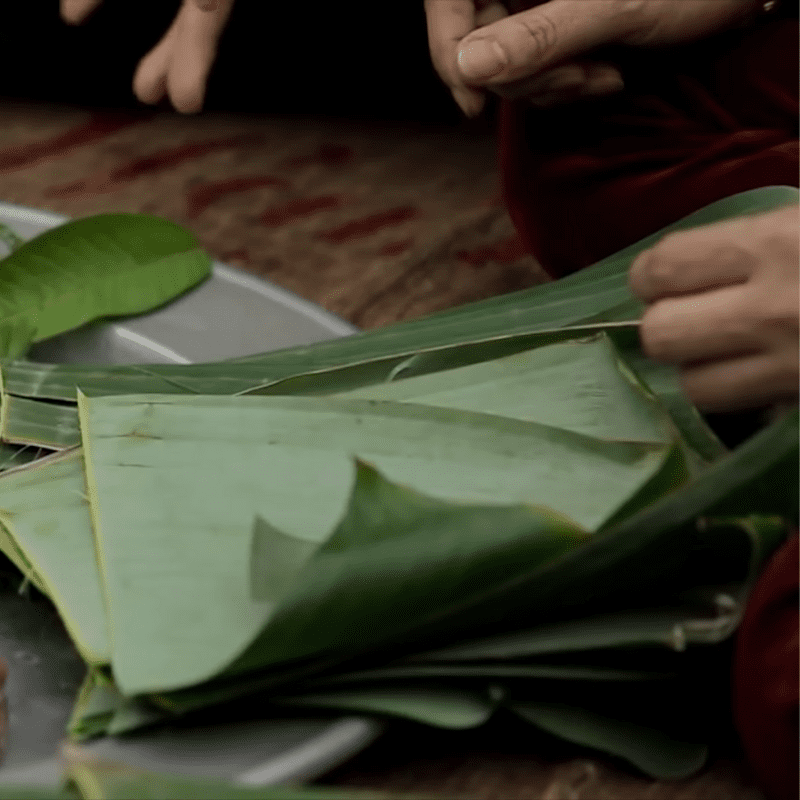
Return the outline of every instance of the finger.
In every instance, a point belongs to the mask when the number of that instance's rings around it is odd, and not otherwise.
[[[81,23],[101,4],[102,0],[61,0],[60,7],[60,13],[62,18],[66,23],[74,25]]]
[[[792,362],[788,359],[780,359],[771,353],[762,353],[745,357],[691,366],[682,370],[680,376],[683,391],[699,409],[709,412],[735,411],[751,408],[757,408],[781,401],[796,401],[798,394],[798,378],[797,361]]]
[[[458,46],[462,39],[476,28],[476,12],[473,0],[425,0],[426,17],[430,54],[435,69],[445,84],[452,89],[464,85],[464,81],[460,77],[456,61]]]
[[[221,0],[214,11],[203,11],[193,2],[185,3],[179,13],[179,23],[167,78],[167,88],[174,107],[182,113],[196,113],[202,109],[205,96],[208,77],[217,55],[219,41],[232,11],[233,0]]]
[[[152,105],[156,105],[167,96],[167,78],[179,25],[179,19],[176,17],[168,31],[160,41],[140,62],[134,75],[133,86],[134,93],[141,102]]]
[[[474,29],[477,23],[474,0],[425,0],[425,7],[430,55],[434,68],[441,79],[450,89],[455,101],[468,117],[477,116],[485,105],[485,98],[482,92],[466,87],[459,74],[456,61],[459,42]]]
[[[479,29],[464,37],[458,55],[458,66],[460,79],[470,85],[493,86],[497,84],[527,78],[561,62],[576,58],[601,45],[613,42],[622,34],[622,28],[613,22],[618,4],[600,0],[551,0],[530,10],[509,16],[497,22]]]
[[[747,242],[751,238],[748,233],[744,237],[729,223],[721,223],[667,235],[658,244],[641,254],[634,262],[629,272],[629,285],[632,292],[646,303],[662,297],[702,291],[722,286],[738,284],[747,280],[758,266],[758,261],[755,255],[736,242]]]
[[[491,2],[483,8],[476,9],[475,21],[476,27],[481,27],[492,24],[508,16],[510,12],[499,2]]]
[[[622,89],[625,85],[618,69],[608,64],[584,62],[573,62],[568,64],[551,68],[534,77],[490,87],[492,92],[508,99],[527,99],[533,102],[546,101],[550,98],[554,100],[576,100],[582,97],[605,95]]]
[[[466,88],[456,88],[451,91],[453,99],[467,117],[472,118],[477,117],[485,107],[486,101],[485,95]]]
[[[751,295],[743,285],[683,297],[662,299],[647,309],[640,322],[640,338],[644,353],[654,360],[678,365],[743,355],[769,349],[771,329],[763,327],[756,318]]]
[[[626,87],[621,75],[614,70],[600,76],[593,74],[588,75],[584,82],[576,86],[555,92],[550,92],[534,95],[528,99],[534,107],[546,108],[600,98],[619,93]]]

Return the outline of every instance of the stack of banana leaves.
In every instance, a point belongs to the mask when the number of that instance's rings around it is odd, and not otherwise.
[[[538,730],[625,760],[650,776],[675,779],[698,771],[726,723],[731,646],[748,594],[764,563],[796,524],[798,501],[798,412],[777,419],[735,450],[725,448],[681,391],[675,372],[642,356],[637,331],[642,309],[626,288],[629,265],[661,232],[568,279],[343,339],[216,363],[133,366],[44,365],[24,359],[28,345],[99,317],[137,313],[167,302],[208,275],[210,260],[188,233],[166,221],[131,215],[102,215],[67,224],[24,244],[0,262],[3,467],[0,477],[0,548],[29,584],[52,600],[88,670],[68,731],[76,742],[161,724],[179,717],[208,718],[237,702],[266,716],[293,709],[396,717],[449,730],[522,719]],[[797,190],[773,186],[717,202],[672,226],[671,231],[797,202]]]

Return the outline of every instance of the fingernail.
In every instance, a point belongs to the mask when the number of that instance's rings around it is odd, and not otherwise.
[[[495,76],[504,70],[507,64],[507,59],[505,53],[496,41],[481,39],[466,45],[459,50],[458,61],[460,70],[464,78],[468,80],[478,80]]]

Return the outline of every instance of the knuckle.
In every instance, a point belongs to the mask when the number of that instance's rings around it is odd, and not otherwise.
[[[674,350],[674,339],[670,325],[665,317],[665,313],[661,305],[657,304],[646,310],[640,321],[640,337],[642,348],[645,354],[655,360],[669,360]]]
[[[522,14],[509,18],[509,24],[510,42],[518,43],[518,47],[511,47],[511,55],[514,62],[513,66],[526,66],[532,59],[539,60],[545,58],[552,52],[557,43],[557,30],[555,24],[546,13],[541,12],[532,17]]]
[[[675,248],[672,244],[671,237],[667,237],[651,249],[647,255],[636,263],[631,271],[630,278],[631,287],[637,295],[645,297],[654,296],[669,288],[674,284],[678,271],[679,263],[674,254]]]

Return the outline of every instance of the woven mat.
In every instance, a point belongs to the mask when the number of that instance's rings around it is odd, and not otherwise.
[[[93,113],[74,108],[10,104],[0,109],[0,198],[73,216],[119,211],[151,213],[189,227],[217,258],[294,291],[366,329],[539,283],[546,277],[519,244],[499,196],[495,150],[491,135],[402,123],[355,123],[342,120],[208,115],[190,118],[168,113],[152,115]]]
[[[205,115],[189,118],[163,112],[137,114],[87,111],[79,108],[7,102],[0,109],[0,199],[77,217],[104,212],[142,212],[169,218],[191,229],[216,258],[296,292],[366,329],[541,283],[546,276],[522,248],[501,203],[493,138],[485,132],[399,123],[368,123],[328,119]],[[569,749],[549,754],[526,739],[510,741],[490,731],[462,733],[424,731],[399,724],[358,757],[320,781],[329,785],[439,794],[489,800],[755,800],[759,796],[736,763],[720,759],[694,780],[669,783],[647,781],[620,766]]]

